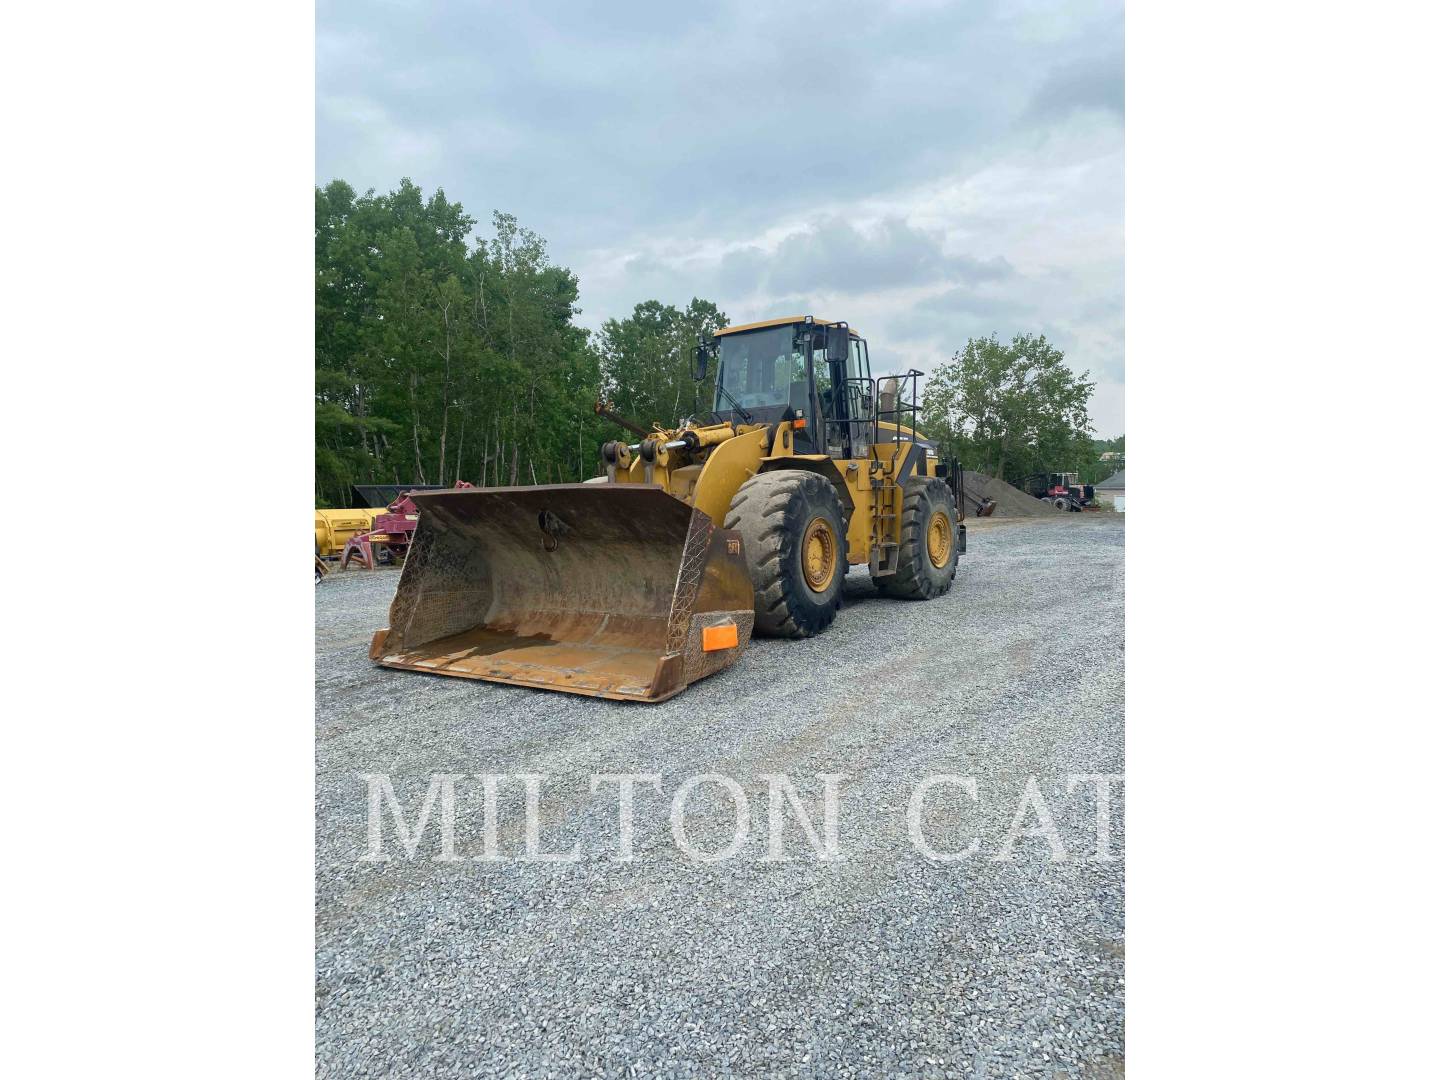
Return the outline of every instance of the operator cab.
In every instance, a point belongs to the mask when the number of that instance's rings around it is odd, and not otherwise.
[[[796,452],[851,459],[869,457],[875,419],[875,384],[871,378],[867,342],[842,322],[827,322],[807,315],[721,329],[713,341],[698,349],[701,378],[709,356],[718,357],[714,411],[725,421],[772,424],[785,420],[796,421]]]

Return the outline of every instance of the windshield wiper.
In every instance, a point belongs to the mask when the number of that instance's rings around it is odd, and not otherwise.
[[[717,388],[742,416],[745,422],[750,422],[754,419],[750,414],[728,390],[724,385],[722,381],[717,380],[716,384]]]

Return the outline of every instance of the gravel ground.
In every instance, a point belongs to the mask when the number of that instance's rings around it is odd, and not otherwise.
[[[1115,784],[1110,862],[1098,862],[1095,784],[1066,789],[1068,775],[1123,772],[1123,515],[1075,514],[1046,519],[974,522],[954,591],[928,604],[878,599],[862,570],[847,579],[846,605],[828,633],[808,641],[756,640],[738,665],[659,705],[628,704],[375,668],[365,656],[371,630],[384,625],[397,571],[335,573],[317,587],[317,1069],[320,1077],[582,1076],[1123,1076],[1123,785]],[[367,791],[359,773],[387,773],[412,820],[431,774],[540,773],[543,850],[581,850],[575,863],[523,861],[522,785],[502,782],[498,809],[501,861],[480,861],[479,782],[458,782],[457,862],[441,862],[433,824],[409,860],[385,820],[386,862],[367,862]],[[703,865],[684,856],[670,833],[670,800],[683,780],[705,772],[731,776],[747,791],[754,824],[734,858]],[[820,773],[840,773],[839,860],[820,860],[791,815],[783,832],[788,861],[767,861],[767,773],[790,776],[820,827]],[[976,778],[978,804],[952,787],[932,790],[924,820],[929,843],[953,851],[978,837],[979,853],[954,863],[930,862],[910,843],[906,808],[916,781],[941,772]],[[592,773],[661,773],[662,792],[637,787],[633,861],[619,859],[614,788],[590,792]],[[1057,862],[1045,836],[1022,836],[1008,861],[995,860],[1032,775],[1067,855]],[[684,823],[694,844],[713,851],[734,833],[734,809],[707,784],[689,802]]]

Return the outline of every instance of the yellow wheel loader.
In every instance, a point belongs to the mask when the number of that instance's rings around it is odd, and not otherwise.
[[[693,374],[700,380],[718,362],[713,412],[645,434],[636,443],[608,442],[600,450],[605,475],[577,484],[418,493],[419,523],[390,611],[389,627],[376,632],[369,655],[380,665],[627,700],[659,701],[736,661],[753,634],[804,638],[824,631],[836,616],[848,567],[865,564],[879,592],[926,600],[949,591],[966,538],[951,489],[915,422],[918,371],[876,382],[870,375],[867,342],[844,323],[797,316],[724,329],[696,348]]]

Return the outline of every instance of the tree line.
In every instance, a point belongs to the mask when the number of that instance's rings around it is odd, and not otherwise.
[[[493,214],[488,235],[475,235],[476,220],[439,190],[428,196],[407,179],[391,192],[359,194],[341,179],[316,189],[315,496],[319,506],[349,506],[352,483],[505,485],[574,482],[596,475],[600,442],[632,436],[593,411],[598,399],[645,428],[707,413],[713,394],[714,370],[701,385],[692,380],[690,360],[695,341],[730,323],[714,303],[694,297],[683,309],[651,299],[593,333],[577,325],[578,280],[570,270],[551,264],[544,240],[506,213]],[[1062,355],[1038,337],[1003,345],[994,339],[975,339],[928,378],[924,404],[925,430],[964,463],[1010,477],[1043,458],[1053,470],[1079,468],[1082,447],[1093,451],[1085,408],[1092,385],[1057,365]]]

